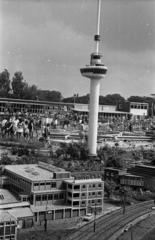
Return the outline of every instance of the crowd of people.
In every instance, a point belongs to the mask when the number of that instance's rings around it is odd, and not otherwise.
[[[70,113],[58,112],[49,117],[47,122],[47,118],[43,118],[38,116],[27,116],[23,117],[16,115],[15,117],[14,115],[9,117],[9,115],[4,117],[1,122],[1,134],[3,139],[6,135],[7,136],[12,139],[15,137],[19,140],[22,136],[29,141],[32,141],[35,132],[36,137],[41,137],[47,140],[50,134],[51,129],[56,129],[71,130],[75,130],[79,131],[79,135],[81,139],[87,140],[88,124],[89,118],[88,120],[88,115],[84,115],[76,113]],[[113,131],[129,131],[131,132],[138,128],[139,130],[143,130],[152,129],[154,124],[153,118],[143,119],[139,120],[135,119],[130,119],[130,121],[127,117],[124,116],[120,117],[100,117],[98,124],[98,131],[104,132]]]

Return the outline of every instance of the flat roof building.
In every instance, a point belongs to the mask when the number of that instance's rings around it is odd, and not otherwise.
[[[4,174],[9,180],[9,188],[18,195],[21,202],[25,202],[29,201],[31,205],[31,208],[34,213],[35,217],[35,221],[40,221],[45,220],[45,218],[52,220],[53,219],[63,218],[75,216],[85,215],[88,210],[88,206],[94,208],[92,207],[97,207],[99,211],[103,211],[103,203],[104,183],[102,180],[100,175],[92,174],[84,174],[80,176],[71,176],[71,173],[61,168],[56,167],[52,165],[41,162],[37,164],[23,165],[8,165],[5,167]]]

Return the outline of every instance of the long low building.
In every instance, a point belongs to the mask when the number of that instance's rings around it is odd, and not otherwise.
[[[99,105],[99,109],[98,113],[99,117],[118,117],[125,116],[129,118],[133,115],[130,112],[126,111],[121,111],[123,110],[119,111],[117,108],[117,106],[111,105]],[[76,104],[78,103],[74,104],[73,112],[82,114],[83,115],[88,115],[89,111],[89,104]]]

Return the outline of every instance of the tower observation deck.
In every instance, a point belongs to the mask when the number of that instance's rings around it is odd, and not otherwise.
[[[105,77],[105,75],[107,71],[107,67],[102,64],[101,61],[102,54],[98,52],[99,46],[100,37],[99,33],[100,19],[100,14],[101,0],[98,0],[98,6],[97,29],[97,33],[94,37],[94,39],[96,43],[96,51],[90,55],[90,65],[86,65],[85,67],[80,68],[80,73],[81,71],[82,76],[89,78],[90,78],[91,82],[90,87],[90,96],[89,115],[89,130],[88,143],[90,154],[90,155],[95,156],[96,156],[97,144],[97,140],[98,120],[99,98],[100,84],[100,79]]]

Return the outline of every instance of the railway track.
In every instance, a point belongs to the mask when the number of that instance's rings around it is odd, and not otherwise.
[[[122,209],[117,210],[107,215],[102,216],[99,218],[95,220],[96,225],[95,230],[95,234],[94,231],[94,221],[91,222],[77,230],[76,232],[70,235],[68,235],[62,240],[107,240],[111,237],[118,231],[137,218],[146,214],[152,212],[153,201],[148,201],[150,202],[141,203],[126,207],[126,212],[123,216]]]

